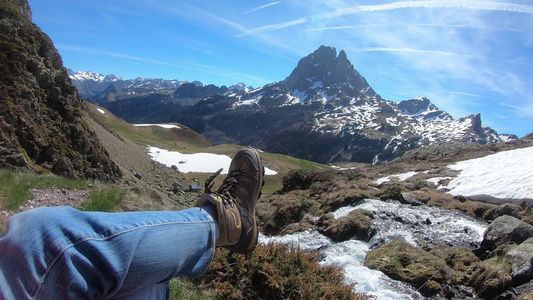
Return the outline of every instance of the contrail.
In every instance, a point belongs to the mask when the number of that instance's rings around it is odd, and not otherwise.
[[[533,6],[529,5],[510,3],[479,1],[401,1],[386,4],[374,5],[364,5],[354,6],[334,11],[300,18],[296,20],[280,23],[260,27],[246,31],[241,35],[249,35],[256,32],[276,30],[304,23],[312,19],[326,19],[364,12],[384,11],[408,8],[458,8],[482,10],[497,11],[505,11],[509,12],[533,14]]]
[[[264,5],[254,8],[246,12],[242,13],[242,15],[248,14],[262,9],[266,8],[270,6],[272,6],[280,3],[280,1],[276,1],[278,2],[274,2]]]

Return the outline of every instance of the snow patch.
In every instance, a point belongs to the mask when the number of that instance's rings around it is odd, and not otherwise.
[[[209,153],[205,153],[183,154],[179,152],[166,150],[155,147],[148,147],[148,153],[152,158],[152,159],[169,167],[173,165],[177,166],[179,171],[185,173],[197,172],[198,173],[214,173],[223,167],[222,175],[227,173],[232,159],[229,156]],[[277,172],[265,167],[265,175],[276,175]]]
[[[181,128],[177,125],[169,124],[132,124],[135,126],[140,127],[157,126],[169,129],[174,128],[180,129],[178,128]]]
[[[455,195],[462,195],[470,198],[474,200],[480,200],[497,203],[508,202],[519,204],[524,201],[533,204],[533,147],[518,149],[501,152],[483,157],[459,162],[447,167],[461,172],[455,179],[450,181],[447,187],[450,189],[449,193]]]
[[[417,174],[419,172],[415,172],[413,171],[411,172],[403,173],[401,174],[391,175],[377,179],[375,182],[375,183],[379,185],[379,184],[390,181],[393,178],[398,178],[398,180],[403,181]]]

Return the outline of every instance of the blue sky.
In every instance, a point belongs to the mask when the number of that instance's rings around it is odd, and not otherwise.
[[[337,51],[344,50],[354,66],[384,99],[396,101],[425,96],[441,109],[447,111],[456,119],[481,112],[483,125],[494,128],[500,133],[513,133],[521,137],[533,131],[533,3],[523,0],[501,1],[455,0],[427,1],[336,0],[222,1],[121,0],[100,1],[29,0],[33,13],[33,21],[50,36],[63,58],[64,65],[76,71],[92,71],[106,75],[111,74],[128,79],[138,77],[174,79],[230,86],[239,82],[256,87],[285,79],[300,59],[323,45],[336,47]]]

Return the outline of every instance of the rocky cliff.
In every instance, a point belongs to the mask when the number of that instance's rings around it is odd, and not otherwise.
[[[72,85],[60,56],[49,37],[40,30],[32,21],[31,11],[26,0],[1,0],[0,5],[0,168],[26,169],[44,173],[48,172],[72,178],[96,179],[108,181],[112,181],[119,177],[121,173],[85,120],[88,116],[85,104],[78,94],[76,88]]]

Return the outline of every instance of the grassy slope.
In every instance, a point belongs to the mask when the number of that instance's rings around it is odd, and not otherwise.
[[[230,144],[225,144],[213,146],[207,139],[185,126],[180,124],[173,124],[181,127],[178,129],[168,129],[157,126],[138,127],[128,123],[112,114],[108,111],[90,104],[90,108],[93,112],[93,117],[98,119],[99,123],[112,129],[122,136],[138,145],[145,146],[154,146],[168,150],[177,151],[184,153],[196,153],[200,152],[218,154],[223,154],[231,157],[243,146]],[[266,167],[279,173],[273,176],[266,176],[263,194],[271,194],[281,188],[281,179],[290,171],[296,169],[302,169],[314,171],[321,171],[331,169],[331,167],[312,162],[291,157],[285,155],[261,152],[261,156]],[[191,182],[193,178],[197,178],[200,182],[204,182],[211,174],[203,173],[187,173],[183,175],[187,182]],[[112,159],[120,161],[122,157],[115,157]],[[105,111],[103,115],[99,110]],[[218,180],[223,180],[222,175]]]

